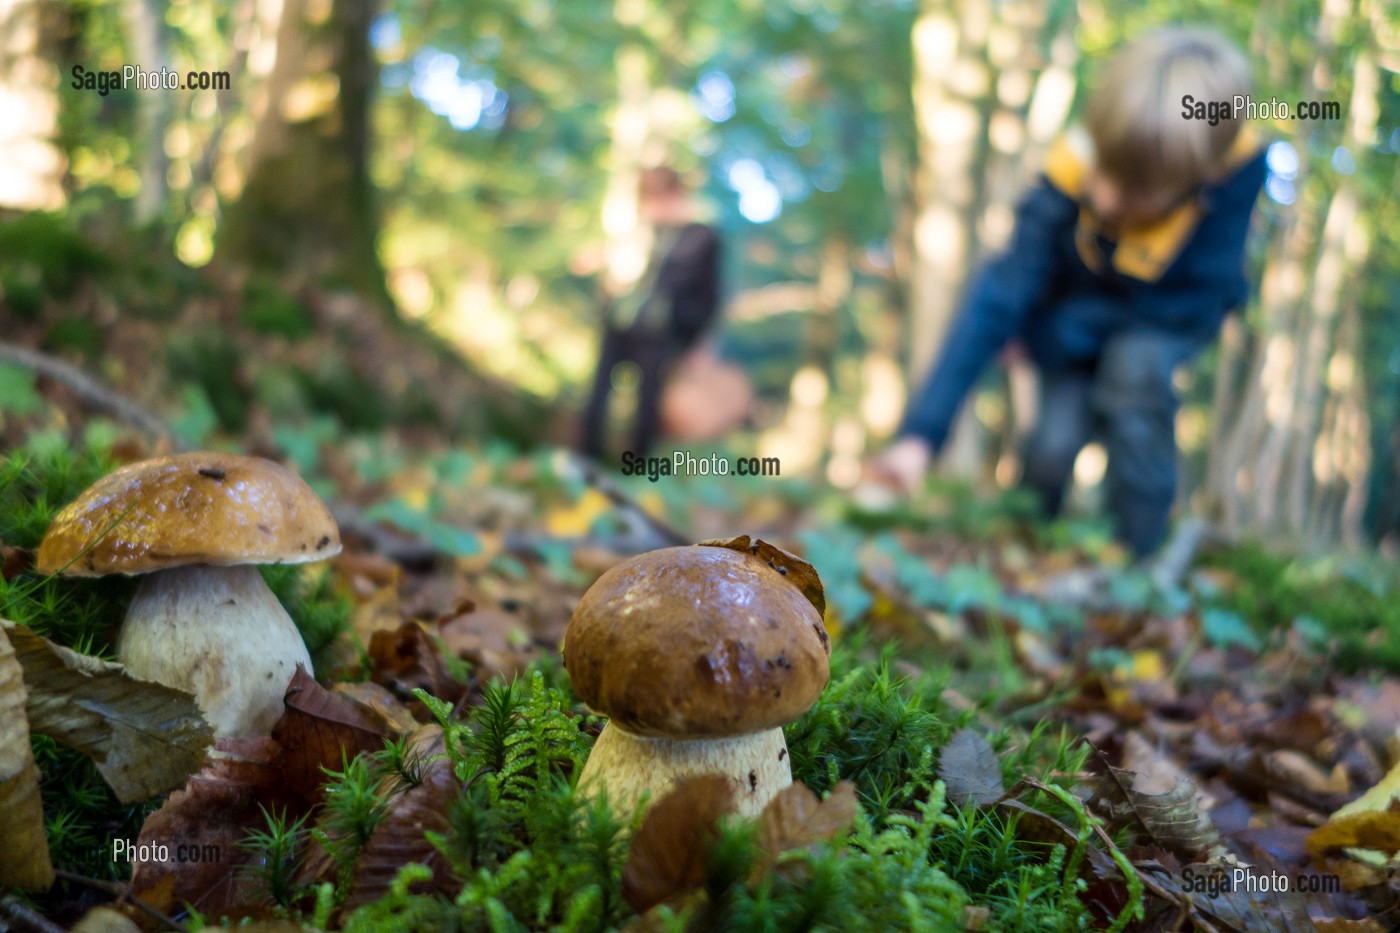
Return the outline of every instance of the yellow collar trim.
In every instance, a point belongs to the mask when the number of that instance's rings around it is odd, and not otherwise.
[[[1120,274],[1144,281],[1156,281],[1174,261],[1194,233],[1206,211],[1202,199],[1198,196],[1189,199],[1153,226],[1120,233],[1112,256],[1112,268]],[[1057,140],[1047,155],[1045,173],[1051,184],[1069,197],[1082,202],[1093,157],[1092,143],[1082,129],[1074,128]],[[1107,265],[1097,239],[1103,231],[1090,211],[1081,207],[1075,234],[1076,249],[1088,268],[1100,274]],[[1222,165],[1222,175],[1228,175],[1255,155],[1261,146],[1257,132],[1247,124],[1237,136]]]

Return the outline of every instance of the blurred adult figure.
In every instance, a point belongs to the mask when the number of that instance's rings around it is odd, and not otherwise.
[[[662,390],[670,368],[680,357],[696,345],[714,319],[719,306],[719,274],[720,242],[716,229],[697,220],[695,206],[680,174],[666,165],[644,169],[639,182],[639,215],[651,232],[652,246],[644,273],[627,293],[611,298],[604,307],[602,339],[598,366],[582,425],[581,449],[585,454],[601,460],[606,444],[608,403],[614,369],[622,362],[635,363],[641,374],[630,451],[645,457],[658,436]]]

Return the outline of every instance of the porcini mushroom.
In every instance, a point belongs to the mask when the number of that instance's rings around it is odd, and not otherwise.
[[[592,709],[609,717],[577,783],[585,797],[604,792],[615,813],[631,813],[648,791],[655,800],[682,778],[704,773],[722,773],[732,782],[738,812],[755,816],[792,778],[782,726],[797,719],[819,696],[829,677],[829,641],[818,607],[787,574],[799,565],[820,593],[814,572],[800,559],[765,544],[750,545],[745,536],[729,543],[657,549],[612,567],[583,595],[566,631],[563,649],[565,665],[577,695]]]
[[[56,516],[39,547],[36,565],[39,572],[83,576],[145,574],[116,638],[117,658],[133,675],[192,693],[217,736],[265,736],[282,713],[284,692],[298,665],[312,671],[310,656],[297,629],[254,565],[317,561],[340,552],[339,530],[328,509],[304,481],[282,465],[262,458],[198,451],[128,464],[97,481]]]

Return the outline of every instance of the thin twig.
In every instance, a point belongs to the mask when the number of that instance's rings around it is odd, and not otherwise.
[[[187,928],[166,914],[132,894],[129,885],[94,878],[62,870],[56,870],[55,874],[58,878],[88,887],[116,898],[118,902],[126,901],[179,933],[188,933]]]
[[[0,900],[0,930],[14,929],[14,933],[66,933],[63,928],[53,923],[33,909],[13,896],[7,896]]]
[[[64,385],[88,405],[119,418],[155,440],[174,441],[173,433],[163,420],[136,402],[118,393],[76,367],[56,357],[10,343],[0,341],[0,361],[25,368],[39,375]]]
[[[646,527],[652,530],[666,545],[677,546],[695,543],[695,536],[678,529],[667,522],[652,515],[619,489],[610,479],[603,475],[601,467],[593,461],[577,455],[569,454],[570,462],[579,472],[582,479],[605,496],[618,507],[628,513]]]

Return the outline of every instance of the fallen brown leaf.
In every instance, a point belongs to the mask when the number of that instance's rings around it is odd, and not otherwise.
[[[1,621],[24,672],[30,728],[91,757],[120,802],[131,803],[180,786],[199,768],[212,739],[212,729],[203,718],[191,694],[130,676],[120,665],[65,649],[24,627]]]
[[[132,894],[167,913],[186,902],[206,915],[218,916],[239,907],[259,904],[262,896],[253,877],[241,869],[252,857],[240,844],[250,832],[267,828],[263,810],[298,817],[305,807],[288,789],[277,763],[281,749],[272,739],[219,739],[211,761],[143,823],[136,844],[166,858],[135,862],[131,883]]]
[[[486,608],[457,614],[439,621],[438,625],[444,648],[453,655],[468,661],[480,669],[480,677],[484,680],[499,676],[508,679],[518,675],[534,656],[519,617],[499,609]]]
[[[819,799],[816,794],[800,782],[796,782],[779,792],[765,807],[760,816],[760,844],[767,857],[759,867],[758,875],[783,853],[832,839],[851,827],[858,811],[854,783],[842,780],[831,791],[825,800]]]
[[[462,786],[453,773],[452,762],[443,756],[426,762],[419,784],[403,790],[393,798],[356,861],[351,891],[345,907],[347,911],[385,896],[402,866],[413,863],[425,865],[433,871],[433,881],[413,886],[415,893],[434,892],[451,896],[461,885],[452,876],[447,861],[425,836],[425,832],[447,833],[449,809],[460,793]],[[438,725],[424,726],[409,744],[424,761],[442,750],[442,731]]]
[[[1146,793],[1136,789],[1137,774],[1110,766],[1098,782],[1088,803],[1090,810],[1105,818],[1111,831],[1127,827],[1150,841],[1187,860],[1194,858],[1220,844],[1220,835],[1198,803],[1194,783],[1181,779],[1166,793]]]
[[[73,927],[71,933],[141,933],[137,924],[124,914],[109,907],[101,906],[91,910]]]
[[[278,764],[290,789],[308,801],[318,799],[325,776],[325,769],[339,770],[344,762],[364,752],[376,752],[384,748],[384,740],[394,734],[382,715],[371,711],[360,701],[343,694],[330,693],[299,666],[285,694],[286,711],[274,726],[272,736],[283,748]]]
[[[796,586],[818,611],[819,615],[825,616],[826,603],[823,589],[819,576],[811,564],[790,552],[761,540],[752,539],[747,534],[727,539],[712,539],[699,542],[698,546],[722,547],[750,554],[764,561],[782,573]]]
[[[729,780],[722,775],[708,774],[685,779],[650,807],[632,842],[623,875],[622,894],[639,914],[699,887],[704,881],[709,847],[716,835],[718,821],[724,815],[733,811],[733,793]]]
[[[42,803],[39,788],[39,774],[32,755],[29,726],[25,710],[27,696],[21,668],[4,627],[0,627],[0,838],[5,842],[0,848],[0,884],[33,889],[46,889],[53,884],[54,874],[47,845]]]
[[[369,642],[368,651],[371,663],[371,680],[387,687],[397,695],[408,697],[413,689],[422,689],[437,698],[454,703],[465,694],[465,685],[451,677],[436,646],[425,628],[417,622],[407,621],[393,631],[382,630],[374,633]]]

